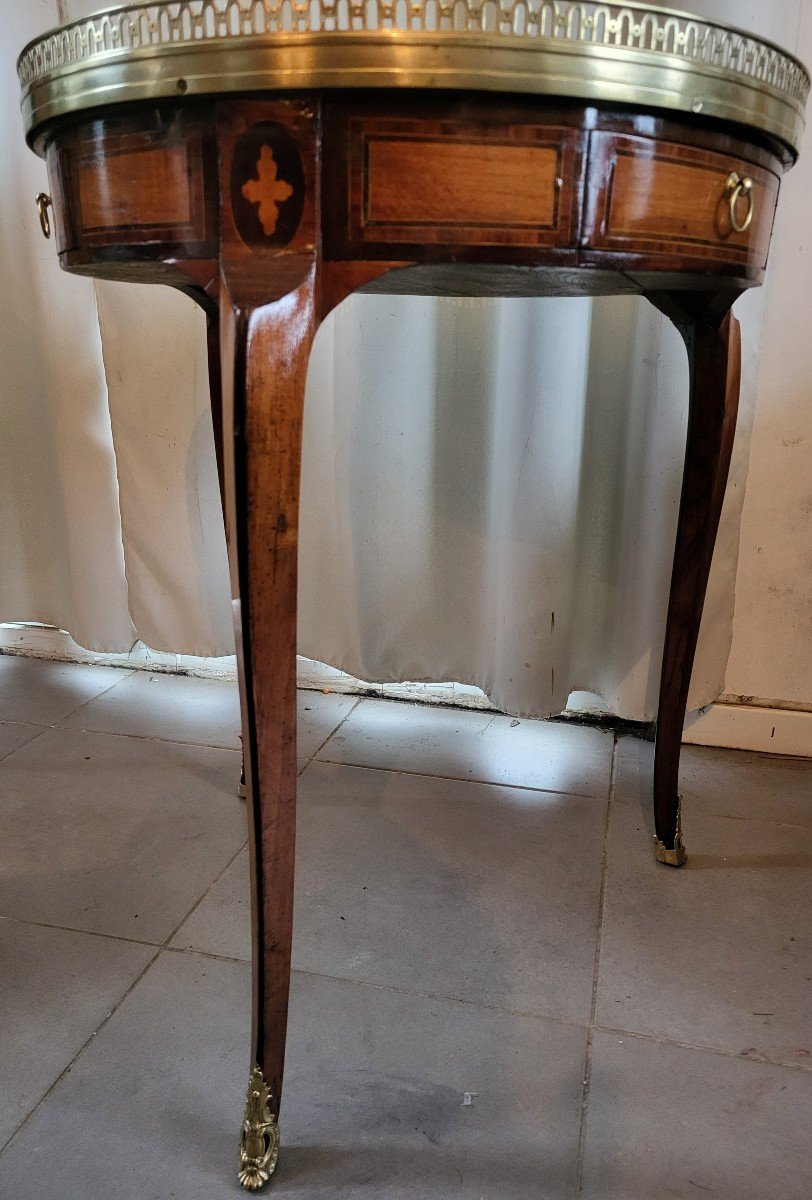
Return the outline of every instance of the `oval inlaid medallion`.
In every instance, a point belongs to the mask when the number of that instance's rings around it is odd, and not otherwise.
[[[300,223],[305,195],[304,172],[296,140],[284,126],[275,122],[262,122],[251,127],[236,143],[232,164],[231,183],[232,210],[237,231],[244,242],[251,247],[283,247],[292,240]]]

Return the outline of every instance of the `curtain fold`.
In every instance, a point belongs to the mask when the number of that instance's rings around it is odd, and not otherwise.
[[[306,405],[301,519],[299,651],[371,681],[452,680],[481,686],[499,707],[521,716],[560,712],[572,690],[596,692],[608,711],[633,720],[654,717],[687,419],[687,359],[677,332],[642,299],[468,300],[357,296],[343,303],[319,332],[311,361]],[[161,287],[98,283],[59,273],[52,245],[41,239],[33,197],[46,187],[44,165],[24,147],[12,62],[24,42],[61,18],[56,3],[0,1],[3,118],[0,129],[8,170],[0,213],[1,269],[7,302],[0,330],[0,396],[3,407],[0,620],[37,620],[63,627],[90,650],[124,651],[138,638],[158,650],[209,656],[233,653],[229,587],[208,403],[205,319],[188,298]],[[744,497],[761,324],[761,294],[755,291],[738,302],[745,352],[741,416],[689,704],[694,709],[721,692],[731,635],[740,514]],[[706,12],[793,45],[799,8],[720,2],[701,5]],[[98,7],[68,2],[68,17]]]

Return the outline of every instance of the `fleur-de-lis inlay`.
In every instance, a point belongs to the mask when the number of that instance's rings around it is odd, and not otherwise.
[[[264,234],[269,237],[275,232],[279,217],[279,205],[292,196],[294,190],[290,183],[278,178],[278,167],[271,147],[263,143],[256,165],[257,177],[246,182],[241,189],[243,197],[253,204],[258,204],[258,215]]]

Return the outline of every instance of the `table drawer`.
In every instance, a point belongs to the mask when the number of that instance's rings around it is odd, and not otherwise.
[[[587,248],[695,259],[743,263],[762,269],[766,263],[780,182],[774,173],[737,158],[676,143],[597,132],[592,135],[588,194],[582,243]]]
[[[181,116],[171,119],[153,110],[136,114],[121,128],[120,123],[86,122],[72,129],[59,145],[52,144],[46,153],[59,252],[85,247],[161,246],[199,247],[212,237],[216,195],[206,197],[203,140],[193,120]]]
[[[415,120],[405,117],[357,117],[348,121],[345,187],[338,194],[339,213],[332,212],[334,235],[330,249],[379,249],[406,253],[406,247],[455,246],[538,248],[577,246],[577,205],[584,135],[574,129],[526,122],[478,124],[469,120]]]

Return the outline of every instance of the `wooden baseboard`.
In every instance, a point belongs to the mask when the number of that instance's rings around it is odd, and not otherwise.
[[[689,718],[683,735],[683,743],[740,749],[786,756],[812,757],[812,712],[784,707],[762,707],[739,702],[723,701],[714,704]]]

